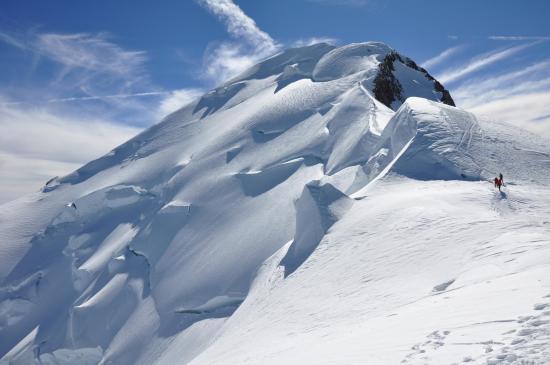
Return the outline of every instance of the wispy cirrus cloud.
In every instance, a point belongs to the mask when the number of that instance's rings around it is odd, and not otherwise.
[[[260,29],[252,18],[245,14],[240,7],[231,0],[197,0],[199,4],[205,7],[223,21],[229,34],[235,37],[242,37],[248,42],[260,49],[274,50],[278,47],[275,41],[265,32]]]
[[[308,46],[320,43],[327,43],[333,45],[337,44],[338,43],[338,39],[330,37],[312,37],[308,38],[302,38],[295,41],[291,43],[291,47],[301,47]]]
[[[127,119],[143,124],[149,124],[150,106],[134,102],[133,97],[155,96],[160,97],[160,90],[151,83],[148,74],[146,64],[148,58],[146,52],[124,49],[113,42],[107,33],[92,34],[88,33],[65,34],[53,33],[38,33],[31,31],[15,33],[0,32],[0,42],[4,43],[25,51],[28,57],[34,59],[34,68],[39,64],[46,64],[48,68],[42,68],[42,72],[35,77],[30,69],[30,81],[27,87],[19,85],[9,88],[0,88],[0,94],[6,102],[40,105],[54,102],[60,109],[62,103],[68,103],[65,108],[82,107],[78,102],[88,102],[87,112],[103,115],[107,112],[112,115],[135,114],[137,118],[131,116]]]
[[[137,84],[148,82],[145,67],[147,56],[145,52],[141,51],[126,50],[113,43],[107,33],[92,34],[86,33],[67,34],[49,33],[27,33],[11,34],[4,32],[0,32],[0,41],[42,57],[60,66],[56,79],[58,82],[67,76],[72,76],[71,82],[80,81],[75,84],[90,86],[101,77],[103,82],[107,79],[111,81],[110,88],[115,82],[121,90]]]
[[[467,63],[460,66],[445,70],[438,75],[438,80],[444,83],[449,83],[460,79],[492,64],[510,57],[522,51],[539,43],[538,41],[529,43],[485,53],[470,60]]]
[[[465,46],[461,45],[462,46],[457,46],[451,47],[443,51],[437,55],[425,61],[420,65],[425,68],[429,68],[437,66],[448,60],[450,57],[456,54],[463,49],[464,49]]]
[[[470,79],[465,83],[454,89],[453,96],[462,99],[464,102],[463,106],[467,108],[486,103],[496,99],[500,99],[505,97],[530,91],[538,92],[550,87],[550,60],[544,60],[514,71]]]
[[[514,71],[470,79],[458,87],[452,90],[452,95],[460,106],[477,114],[498,121],[505,121],[546,136],[550,138],[550,60],[546,59],[532,64],[526,67],[519,67]]]
[[[143,97],[162,96],[166,96],[170,95],[173,91],[152,91],[150,92],[145,92],[125,94],[100,95],[88,96],[63,97],[57,98],[45,99],[40,102],[45,103],[60,103],[73,102],[92,101],[112,99],[119,99],[136,98]],[[7,102],[0,103],[0,105],[19,105],[32,104],[31,102],[21,101],[9,101]]]
[[[231,0],[196,0],[199,4],[207,9],[216,16],[225,24],[227,32],[234,39],[231,41],[226,41],[211,44],[206,50],[204,60],[204,73],[205,77],[217,83],[225,81],[243,71],[260,60],[274,54],[281,49],[281,45],[274,40],[269,34],[261,30],[257,25],[254,20],[244,13],[240,7]]]
[[[109,118],[123,118],[136,124],[149,125],[161,119],[163,114],[173,111],[181,97],[174,97],[182,94],[186,90],[163,90],[153,85],[150,80],[147,68],[148,55],[143,51],[124,49],[112,41],[112,37],[107,33],[92,34],[88,33],[65,34],[51,33],[14,33],[0,32],[0,41],[27,52],[31,55],[56,66],[56,72],[52,74],[45,90],[36,91],[40,89],[40,85],[34,85],[32,92],[21,92],[14,98],[10,98],[10,90],[0,90],[4,105],[39,105],[43,107],[47,104],[56,104],[58,109],[63,103],[65,108],[82,110]],[[196,95],[196,87],[188,90],[187,95]]]
[[[33,50],[57,62],[70,69],[77,68],[121,78],[128,79],[138,76],[139,78],[143,77],[144,69],[144,64],[147,59],[145,52],[126,50],[109,41],[106,34],[101,34],[93,35],[84,33],[74,34],[39,34],[32,44]]]
[[[543,41],[550,40],[550,36],[537,36],[515,35],[505,35],[473,36],[465,36],[467,37],[456,35],[447,35],[447,38],[453,40],[463,39],[478,40],[483,39],[501,41]]]
[[[0,31],[0,41],[20,49],[28,49],[27,45],[16,37],[13,36],[8,33]]]
[[[471,111],[480,116],[488,118],[492,120],[508,122],[509,123],[531,131],[547,138],[550,140],[550,90],[539,92],[530,92],[493,100],[484,104],[480,104],[469,109]]]
[[[522,36],[518,35],[510,36],[498,36],[494,35],[487,38],[490,40],[511,41],[523,41],[546,40],[550,40],[550,36]]]

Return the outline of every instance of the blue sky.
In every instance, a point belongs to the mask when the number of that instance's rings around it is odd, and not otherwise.
[[[323,40],[338,44],[375,40],[384,42],[423,65],[450,90],[458,105],[480,115],[513,123],[550,137],[550,2],[546,0],[511,1],[359,0],[168,0],[157,2],[134,0],[57,1],[29,0],[3,0],[0,5],[0,173],[0,203],[37,189],[51,176],[69,172],[88,160],[98,157],[190,100],[258,61],[286,48]]]

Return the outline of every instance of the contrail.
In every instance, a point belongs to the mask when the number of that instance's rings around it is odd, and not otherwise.
[[[172,90],[168,91],[161,91],[147,92],[124,94],[98,95],[83,96],[79,97],[74,97],[56,98],[40,101],[37,103],[61,103],[66,102],[89,101],[107,99],[127,98],[138,97],[158,96],[163,95],[167,95],[171,93],[176,90]],[[34,104],[33,102],[25,101],[15,101],[11,102],[6,102],[0,103],[0,105],[4,106],[17,105],[30,104]]]
[[[152,96],[165,95],[170,93],[173,91],[159,91],[155,92],[147,92],[127,94],[116,94],[108,95],[88,96],[78,97],[56,98],[47,100],[48,103],[68,102],[75,101],[102,100],[101,99],[127,98],[136,97]]]

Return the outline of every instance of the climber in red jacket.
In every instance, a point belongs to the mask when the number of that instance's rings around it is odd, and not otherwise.
[[[501,190],[502,182],[501,178],[497,177],[496,178],[495,176],[494,181],[495,189],[497,186],[500,192]]]

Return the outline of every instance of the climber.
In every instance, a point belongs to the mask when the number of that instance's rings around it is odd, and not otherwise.
[[[499,179],[501,183],[501,185],[504,185],[503,175],[501,172],[499,175]]]
[[[495,189],[497,186],[500,192],[501,191],[502,181],[499,177],[495,177],[494,180]]]

